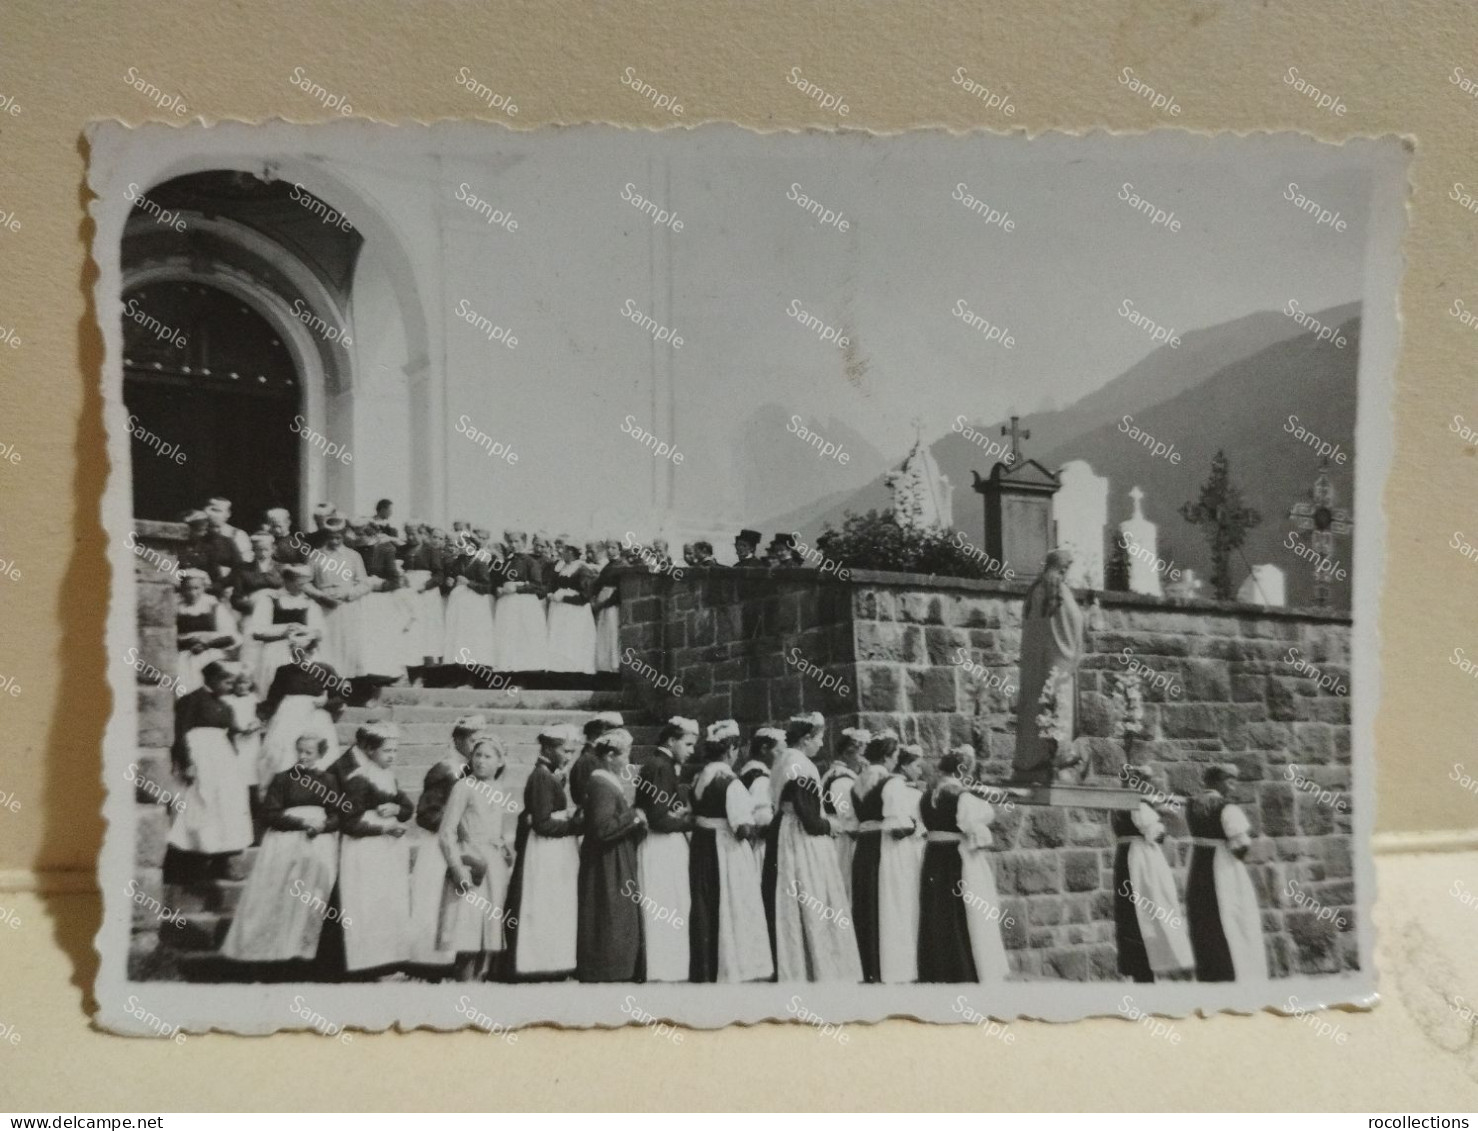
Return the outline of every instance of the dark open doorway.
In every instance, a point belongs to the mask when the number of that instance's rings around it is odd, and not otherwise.
[[[224,496],[233,502],[233,523],[254,531],[266,509],[278,505],[298,511],[300,439],[293,420],[301,415],[301,379],[291,355],[268,321],[233,295],[200,282],[151,282],[124,295],[124,397],[131,435],[134,514],[137,518],[175,521],[188,509],[200,507],[212,496]]]

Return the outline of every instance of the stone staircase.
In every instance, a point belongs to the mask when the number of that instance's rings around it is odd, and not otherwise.
[[[595,711],[622,710],[623,696],[619,690],[569,689],[521,689],[515,692],[454,688],[387,687],[374,706],[347,708],[336,726],[341,748],[352,742],[357,728],[369,721],[391,721],[401,729],[401,739],[395,771],[400,786],[413,801],[419,798],[426,771],[449,752],[452,726],[461,715],[482,714],[507,753],[507,764],[498,786],[509,795],[508,834],[512,839],[526,781],[538,755],[537,733],[549,724],[570,723],[579,728]],[[251,847],[230,860],[228,877],[209,884],[163,889],[161,867],[170,814],[158,801],[159,790],[182,791],[184,787],[173,775],[168,750],[149,749],[138,752],[136,794],[139,803],[135,877],[138,890],[181,913],[181,925],[160,924],[148,907],[135,903],[129,966],[131,979],[234,980],[241,977],[241,968],[216,957],[238,905],[258,849]],[[639,761],[654,743],[659,728],[623,710],[634,737],[633,761]],[[409,835],[412,855],[435,844],[431,836],[415,826]]]

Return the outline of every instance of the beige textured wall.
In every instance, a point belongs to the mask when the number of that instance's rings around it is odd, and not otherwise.
[[[618,81],[625,67],[682,101],[685,125],[722,118],[765,129],[837,124],[784,80],[790,68],[847,98],[849,126],[893,131],[920,125],[1139,130],[1167,125],[1206,130],[1300,129],[1328,138],[1399,131],[1417,139],[1397,407],[1398,452],[1386,502],[1391,530],[1382,618],[1385,695],[1379,718],[1381,831],[1471,827],[1478,800],[1447,780],[1452,762],[1468,756],[1478,685],[1447,662],[1455,644],[1478,655],[1478,624],[1463,621],[1478,589],[1478,566],[1446,546],[1473,516],[1478,454],[1444,429],[1455,411],[1478,419],[1472,369],[1478,336],[1445,313],[1455,295],[1478,299],[1472,268],[1478,217],[1445,198],[1454,179],[1478,184],[1478,157],[1472,149],[1478,102],[1447,80],[1455,63],[1478,75],[1478,8],[1468,3],[1209,3],[1174,0],[1058,5],[773,2],[408,4],[273,0],[249,5],[12,0],[0,12],[0,98],[14,98],[19,115],[0,107],[0,212],[13,212],[21,230],[0,229],[0,326],[15,328],[21,348],[0,348],[0,444],[14,444],[21,462],[0,464],[0,559],[15,561],[21,580],[0,580],[0,674],[19,683],[21,695],[0,695],[0,868],[91,869],[100,835],[99,744],[109,706],[100,644],[108,583],[97,504],[104,477],[98,376],[100,341],[92,325],[82,125],[112,115],[136,124],[158,114],[123,78],[130,66],[208,119],[323,118],[322,110],[289,80],[294,65],[349,100],[356,114],[386,120],[473,116],[481,106],[452,79],[460,65],[516,100],[518,127],[602,119],[658,127],[674,122]],[[1017,113],[1008,121],[949,82],[959,65],[978,81],[1009,92]],[[1168,120],[1116,81],[1123,65],[1175,98],[1183,113]],[[1334,118],[1280,80],[1289,66],[1340,96],[1348,113]]]

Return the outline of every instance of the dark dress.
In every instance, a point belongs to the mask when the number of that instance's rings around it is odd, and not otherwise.
[[[584,806],[585,790],[590,774],[597,768],[598,763],[591,744],[587,743],[573,763],[568,774],[568,783],[570,798],[576,806]]]
[[[889,780],[896,774],[882,777],[865,792],[859,792],[858,785],[853,785],[852,796],[855,816],[859,823],[871,823],[874,829],[858,832],[852,864],[852,910],[864,981],[870,983],[881,982],[879,873],[883,832],[878,828],[883,818],[883,791]]]
[[[506,902],[510,912],[505,929],[508,953],[511,957],[506,972],[515,980],[560,980],[574,973],[573,969],[540,971],[536,974],[520,972],[517,967],[519,923],[526,917],[520,910],[524,901],[525,872],[530,852],[531,834],[546,838],[565,838],[577,836],[582,829],[577,820],[555,816],[569,808],[565,790],[550,763],[542,757],[536,764],[525,785],[523,808],[518,817],[515,842],[516,858]],[[534,891],[530,896],[531,905],[542,894]]]
[[[720,915],[722,896],[716,830],[700,826],[694,827],[689,844],[689,872],[691,896],[689,928],[690,982],[714,982],[718,980]],[[727,817],[726,797],[729,786],[736,780],[732,770],[719,771],[693,800],[693,816],[723,820]]]
[[[175,709],[175,738],[171,748],[171,761],[175,774],[182,778],[190,763],[185,735],[195,728],[218,728],[228,740],[235,721],[231,707],[204,686],[178,698]],[[190,851],[167,843],[163,863],[163,882],[170,884],[197,884],[225,877],[228,859],[235,853],[206,853]]]
[[[289,533],[276,538],[273,551],[273,558],[279,565],[296,564],[303,564],[306,560],[306,554],[304,548],[307,544],[304,540],[301,532],[289,531]]]
[[[577,976],[581,982],[638,982],[646,980],[637,845],[647,832],[613,776],[598,770],[587,782],[583,839],[580,849],[577,945]]]
[[[776,899],[778,883],[778,861],[782,816],[788,802],[791,806],[805,833],[810,836],[832,836],[832,825],[822,811],[822,800],[815,788],[809,788],[794,778],[785,783],[766,835],[766,848],[762,874],[762,895],[769,934],[772,957],[776,964],[778,978],[778,959],[776,937]]]
[[[444,761],[439,761],[428,770],[423,781],[423,790],[416,803],[415,816],[416,825],[433,834],[439,833],[443,813],[452,789],[456,782],[467,775],[468,767],[464,764],[459,770],[455,770]]]
[[[1112,830],[1118,840],[1114,856],[1113,884],[1118,972],[1138,983],[1149,983],[1155,980],[1140,927],[1137,910],[1130,896],[1123,893],[1132,890],[1128,860],[1130,845],[1124,838],[1141,836],[1133,820],[1133,810],[1116,810],[1111,813],[1110,822]]]
[[[959,839],[950,839],[949,834],[959,837],[958,810],[962,789],[953,787],[927,793],[920,802],[920,818],[927,832],[943,834],[926,842],[921,877],[918,959],[919,983],[964,983],[978,981],[970,939],[967,909],[963,897],[962,864]]]
[[[1210,844],[1195,843],[1187,871],[1186,894],[1187,921],[1195,962],[1196,980],[1206,982],[1236,981],[1232,955],[1223,928],[1213,864],[1217,848]],[[1186,820],[1190,836],[1198,840],[1223,841],[1222,810],[1230,803],[1218,792],[1206,791],[1191,799],[1186,808]]]
[[[203,570],[209,576],[211,592],[220,597],[229,586],[231,576],[241,562],[241,557],[234,541],[228,536],[214,532],[209,532],[199,538],[188,541],[179,552],[178,559],[181,569],[192,568]]]
[[[275,562],[263,569],[253,562],[237,566],[230,579],[232,607],[241,613],[251,613],[255,594],[264,590],[281,589],[284,584],[280,568]]]

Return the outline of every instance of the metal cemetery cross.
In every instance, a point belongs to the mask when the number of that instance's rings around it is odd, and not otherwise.
[[[1336,496],[1332,481],[1328,473],[1329,461],[1326,456],[1306,500],[1298,502],[1289,510],[1288,517],[1297,529],[1309,532],[1309,544],[1318,556],[1313,562],[1314,578],[1313,598],[1316,606],[1328,606],[1331,598],[1330,583],[1333,579],[1335,565],[1333,556],[1335,536],[1350,536],[1353,530],[1353,521],[1349,509],[1335,507]]]
[[[1231,481],[1228,462],[1224,452],[1219,450],[1213,459],[1211,476],[1202,485],[1198,502],[1183,504],[1180,512],[1183,518],[1194,525],[1207,527],[1212,559],[1212,584],[1219,600],[1230,600],[1232,596],[1230,565],[1231,552],[1242,545],[1248,530],[1260,524],[1263,519],[1259,512],[1243,503],[1241,491]]]

